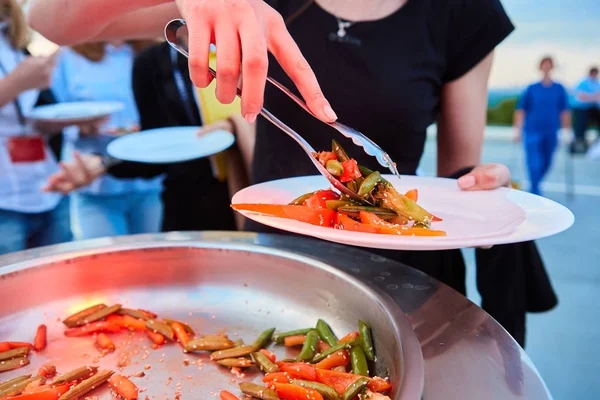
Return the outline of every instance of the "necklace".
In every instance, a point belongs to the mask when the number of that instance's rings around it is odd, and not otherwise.
[[[349,28],[354,25],[354,23],[349,21],[345,21],[339,18],[335,18],[337,19],[338,26],[337,35],[340,38],[344,38],[346,35],[346,29]]]

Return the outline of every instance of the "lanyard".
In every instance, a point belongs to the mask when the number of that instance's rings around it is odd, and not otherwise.
[[[19,122],[23,131],[25,131],[25,128],[27,124],[27,122],[22,112],[22,111],[18,98],[18,94],[13,101],[16,111]],[[8,77],[8,72],[4,65],[0,62],[0,71],[3,73],[4,77]]]
[[[170,50],[170,56],[173,69],[175,83],[183,104],[184,109],[187,115],[189,120],[192,124],[196,123],[197,119],[190,105],[191,104],[190,99],[189,93],[187,89],[185,81],[183,77],[179,66],[178,57],[178,51],[171,47]]]

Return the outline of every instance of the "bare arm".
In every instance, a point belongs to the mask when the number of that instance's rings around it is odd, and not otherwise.
[[[518,130],[522,130],[523,128],[525,116],[525,111],[521,109],[517,109],[516,111],[515,109],[514,116],[513,127]]]
[[[561,112],[560,116],[561,122],[561,128],[566,129],[571,129],[572,125],[572,121],[571,112],[568,110],[564,110],[566,111]]]
[[[25,90],[22,84],[16,79],[14,79],[13,75],[10,74],[0,80],[0,107],[4,107],[5,105],[10,103],[15,100],[20,93]]]
[[[488,81],[493,60],[493,53],[490,54],[465,75],[458,79],[443,85],[441,97],[441,111],[438,121],[437,150],[437,171],[439,176],[449,176],[462,168],[479,165],[481,158],[483,139],[486,122],[486,116],[488,92]]]

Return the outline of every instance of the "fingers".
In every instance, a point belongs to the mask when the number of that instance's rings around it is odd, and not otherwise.
[[[463,190],[473,191],[478,190],[489,190],[504,186],[510,186],[510,182],[511,178],[509,169],[505,165],[499,164],[485,164],[475,168],[475,169],[468,174],[458,179],[458,186]]]
[[[239,39],[236,27],[229,18],[219,18],[215,26],[215,40],[217,47],[217,78],[216,97],[221,103],[230,104],[236,96],[238,83],[240,75],[240,62],[241,60]]]
[[[186,18],[188,22],[187,26],[190,46],[189,47],[189,60],[190,78],[196,87],[205,88],[210,84],[213,78],[208,70],[209,64],[209,49],[211,40],[212,22],[202,15],[203,9],[197,8],[192,10]]]
[[[336,120],[337,116],[326,99],[320,88],[319,84],[314,73],[295,42],[287,30],[283,21],[280,16],[268,24],[268,41],[269,49],[275,57],[284,70],[290,77],[298,89],[312,112],[320,119],[326,122],[332,122]]]
[[[248,123],[253,123],[260,112],[264,101],[265,91],[265,86],[267,82],[267,74],[269,66],[266,42],[260,28],[256,23],[250,21],[240,26],[240,39],[242,43],[242,51],[244,55],[242,59],[243,90],[242,97],[242,114]]]

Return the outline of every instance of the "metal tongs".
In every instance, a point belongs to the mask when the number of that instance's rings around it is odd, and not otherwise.
[[[302,147],[321,174],[337,189],[342,193],[361,203],[368,203],[368,201],[360,197],[356,193],[349,189],[329,172],[314,156],[316,152],[313,148],[305,139],[263,107],[260,114],[291,137]],[[362,147],[365,153],[376,158],[380,165],[389,169],[396,176],[401,177],[395,164],[389,155],[380,148],[377,144],[361,133],[352,128],[338,122],[326,123],[337,130],[346,137],[352,140],[355,145]],[[187,40],[179,40],[187,37],[187,30],[179,29],[186,26],[185,20],[180,19],[176,19],[169,22],[165,28],[165,38],[170,45],[184,56],[189,57],[188,49],[186,44]],[[298,104],[308,113],[316,118],[305,103],[284,86],[270,77],[267,77],[267,81],[283,92]],[[216,73],[213,69],[209,67],[209,71],[216,79]],[[241,91],[238,87],[237,92],[238,97],[241,97]]]

